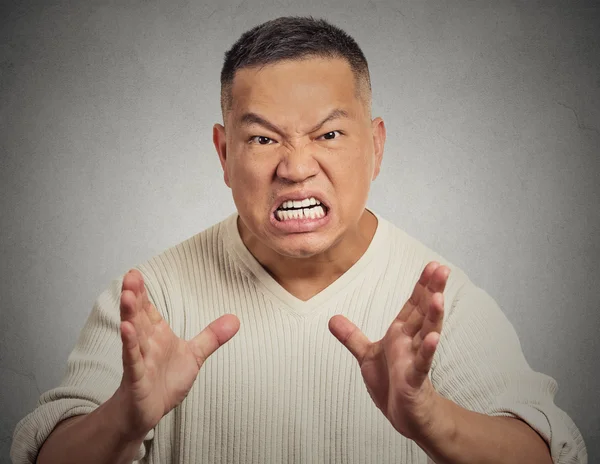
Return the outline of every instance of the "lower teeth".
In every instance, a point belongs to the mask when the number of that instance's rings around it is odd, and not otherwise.
[[[317,219],[321,218],[325,216],[325,211],[323,207],[319,205],[311,208],[298,209],[290,210],[276,210],[276,216],[279,221],[284,221],[292,219]]]

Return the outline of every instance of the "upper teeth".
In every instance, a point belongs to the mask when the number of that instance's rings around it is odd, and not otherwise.
[[[322,203],[313,197],[312,197],[301,200],[292,200],[284,201],[280,207],[285,209],[292,208],[301,208],[310,206],[315,205],[319,205]]]

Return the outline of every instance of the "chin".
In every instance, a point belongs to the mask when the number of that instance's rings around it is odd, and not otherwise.
[[[284,238],[279,238],[272,242],[271,245],[272,249],[282,256],[293,258],[309,258],[323,253],[330,249],[334,242],[322,239],[316,240],[308,240],[304,237],[292,237],[288,236]]]
[[[304,248],[302,249],[292,249],[294,250],[286,249],[280,249],[276,250],[278,254],[291,258],[303,259],[310,258],[320,253],[321,252],[309,249]]]

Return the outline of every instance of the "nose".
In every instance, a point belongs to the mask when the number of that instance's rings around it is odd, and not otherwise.
[[[276,171],[278,177],[289,182],[297,183],[301,183],[309,178],[314,176],[319,172],[320,168],[319,164],[315,158],[314,154],[314,150],[309,142],[300,147],[295,147],[285,151],[281,158]]]

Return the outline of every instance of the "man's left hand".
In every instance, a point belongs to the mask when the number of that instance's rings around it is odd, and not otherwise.
[[[351,321],[340,315],[333,316],[329,323],[329,329],[348,349],[358,360],[366,387],[372,399],[398,432],[410,439],[416,439],[428,435],[434,422],[436,401],[439,397],[428,376],[440,336],[443,322],[444,306],[443,293],[450,271],[448,267],[433,261],[425,267],[410,297],[381,340],[372,343]]]

